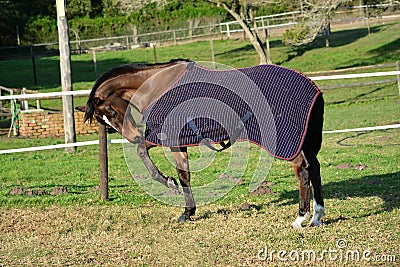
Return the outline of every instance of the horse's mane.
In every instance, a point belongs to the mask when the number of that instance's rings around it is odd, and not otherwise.
[[[159,63],[149,64],[145,63],[125,64],[111,69],[105,73],[99,78],[96,81],[91,91],[86,104],[86,108],[84,120],[86,121],[88,120],[91,122],[93,118],[95,109],[94,96],[97,90],[100,86],[102,84],[106,81],[113,78],[123,74],[130,73],[134,73],[156,66],[160,66],[164,65],[173,64],[181,61],[188,62],[191,60],[187,59],[182,59],[173,59],[168,62],[164,63]]]

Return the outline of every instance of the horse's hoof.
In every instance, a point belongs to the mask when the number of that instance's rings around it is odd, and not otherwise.
[[[303,227],[300,223],[299,225],[295,220],[292,224],[292,227],[296,229],[303,229]]]
[[[179,223],[183,223],[187,221],[190,221],[191,220],[190,216],[187,215],[187,214],[183,214],[178,218],[177,222]]]
[[[309,223],[309,226],[321,226],[322,224],[321,219],[325,216],[326,212],[325,208],[322,206],[314,202],[314,214],[312,218]]]
[[[308,212],[303,216],[298,216],[296,219],[292,224],[292,226],[296,229],[301,229],[304,227],[302,226],[305,221],[309,219],[310,216]]]
[[[318,227],[323,225],[322,222],[318,221],[318,222],[311,221],[309,224],[309,227]]]

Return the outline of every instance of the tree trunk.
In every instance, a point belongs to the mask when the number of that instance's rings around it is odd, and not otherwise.
[[[271,56],[270,51],[269,33],[269,30],[267,29],[265,29],[265,38],[266,50],[267,62],[268,64],[272,64]]]
[[[257,52],[259,56],[259,64],[267,64],[267,59],[265,50],[263,46],[263,44],[256,31],[253,33],[247,23],[246,23],[244,18],[243,18],[237,13],[233,10],[228,7],[225,3],[221,3],[225,10],[226,10],[234,17],[242,28],[249,39],[251,43]]]

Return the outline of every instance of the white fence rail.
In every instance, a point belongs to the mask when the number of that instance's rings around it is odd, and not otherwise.
[[[36,151],[49,150],[63,148],[77,147],[84,146],[93,145],[97,145],[99,144],[99,140],[91,140],[93,141],[75,142],[76,143],[60,144],[50,145],[46,146],[30,147],[23,148],[13,149],[0,150],[0,154],[6,154],[22,152],[32,152]],[[129,141],[121,138],[122,139],[112,139],[108,140],[108,143],[115,144],[125,143],[129,143]]]
[[[0,96],[0,101],[5,100],[9,100],[16,99],[21,100],[34,99],[38,99],[59,98],[66,95],[81,96],[88,96],[91,90],[80,90],[82,91],[62,92],[41,93],[26,95],[18,95]],[[21,148],[14,149],[0,150],[0,154],[6,154],[22,152],[28,152],[63,148],[84,146],[91,145],[96,145],[100,143],[97,139],[92,141],[80,142],[64,144],[60,144],[44,146]],[[317,81],[326,80],[343,79],[347,79],[365,77],[369,77],[392,76],[397,75],[400,80],[400,71],[388,71],[386,72],[364,73],[354,74],[350,74],[336,75],[326,76],[310,77],[311,80]],[[361,128],[347,129],[339,130],[323,131],[324,134],[335,133],[357,132],[362,131],[368,131],[400,128],[400,124],[393,124],[391,125],[377,126]],[[129,142],[128,141],[124,139],[113,139],[107,141],[112,144],[119,143]]]
[[[89,95],[91,90],[79,90],[81,91],[61,92],[38,93],[32,94],[18,95],[0,96],[0,101],[5,100],[14,100],[12,99],[18,100],[39,99],[43,99],[58,98],[69,95],[76,96],[85,96]],[[332,75],[313,77],[308,77],[314,81],[331,80],[346,79],[359,78],[372,77],[393,76],[400,75],[400,71],[388,71],[386,72],[364,73],[352,74]]]
[[[297,24],[297,15],[301,14],[300,10],[293,12],[288,12],[279,14],[264,16],[256,17],[255,22],[258,30],[262,30],[276,28],[283,28],[295,25]],[[231,36],[231,33],[240,32],[244,32],[237,21],[226,22],[220,23],[220,33],[225,34],[229,37]]]
[[[387,72],[381,72],[369,73],[349,74],[337,75],[333,75],[314,77],[310,77],[310,79],[314,81],[329,80],[347,79],[358,78],[372,77],[391,76],[400,75],[400,71],[389,71]]]
[[[19,95],[0,96],[0,101],[5,100],[19,100],[38,99],[44,99],[59,98],[63,96],[70,96],[68,95],[77,96],[87,96],[90,94],[91,90],[80,90],[78,91],[71,91],[59,92],[39,93]]]

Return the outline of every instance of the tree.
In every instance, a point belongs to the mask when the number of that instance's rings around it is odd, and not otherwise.
[[[76,17],[89,17],[89,16],[92,11],[91,1],[89,0],[69,0],[67,5],[68,19],[70,19]]]
[[[26,23],[33,20],[35,17],[42,16],[55,16],[55,0],[2,0],[0,3],[0,46],[10,46],[18,44],[17,40],[20,34],[23,40],[23,37]]]
[[[283,38],[285,44],[289,45],[298,46],[305,45],[314,41],[317,36],[324,31],[326,39],[329,33],[330,17],[331,13],[341,4],[349,0],[313,0],[305,1],[301,0],[302,13],[301,20],[294,28],[285,31]],[[326,40],[327,44],[327,48],[329,45],[328,40]]]
[[[257,52],[259,56],[259,63],[261,64],[272,63],[268,53],[266,53],[263,42],[259,34],[255,20],[255,14],[257,9],[261,6],[272,2],[260,0],[259,1],[243,0],[231,0],[227,1],[223,0],[210,0],[208,1],[224,8],[239,24],[244,31],[246,35]]]

